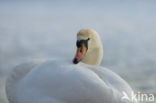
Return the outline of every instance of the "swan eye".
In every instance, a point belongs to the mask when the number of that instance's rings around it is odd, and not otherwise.
[[[83,43],[88,50],[88,40],[90,40],[90,38],[89,38],[85,40],[78,40],[76,43],[77,48],[83,49],[81,47]],[[82,51],[82,50],[81,49],[81,51]]]
[[[76,44],[76,45],[79,49],[81,46],[81,41],[77,41]]]
[[[82,53],[83,48],[81,46],[80,51]]]

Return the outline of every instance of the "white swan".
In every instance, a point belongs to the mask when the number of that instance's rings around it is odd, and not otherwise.
[[[99,35],[94,30],[88,29],[83,29],[78,32],[77,37],[77,52],[72,64],[71,60],[44,60],[34,61],[22,64],[16,67],[12,73],[8,77],[6,85],[6,91],[8,99],[10,103],[133,103],[133,101],[127,100],[122,100],[123,92],[131,99],[131,94],[132,90],[130,86],[120,77],[116,74],[109,70],[105,68],[98,66],[101,62],[103,54],[102,44]]]

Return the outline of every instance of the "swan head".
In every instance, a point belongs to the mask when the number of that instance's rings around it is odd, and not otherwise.
[[[99,65],[101,63],[103,56],[103,51],[102,44],[100,38],[98,34],[95,30],[91,29],[81,29],[77,34],[77,43],[76,41],[77,50],[76,54],[73,60],[73,63],[76,64],[80,62],[82,62],[86,64],[93,65]]]

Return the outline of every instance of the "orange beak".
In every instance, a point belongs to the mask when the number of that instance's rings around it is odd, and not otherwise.
[[[74,60],[73,58],[73,63],[76,64],[80,62],[86,53],[87,51],[87,49],[83,43],[81,46],[82,47],[77,48],[77,50]]]

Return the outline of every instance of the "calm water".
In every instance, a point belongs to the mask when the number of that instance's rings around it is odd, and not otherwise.
[[[36,58],[70,58],[72,59],[75,53],[76,45],[75,47],[76,35],[77,31],[82,28],[92,28],[96,30],[100,35],[103,43],[104,53],[104,57],[102,65],[112,70],[117,73],[127,81],[133,88],[136,92],[139,91],[143,92],[156,93],[156,45],[156,28],[156,16],[155,12],[156,8],[155,6],[156,2],[152,1],[136,1],[138,2],[130,1],[119,1],[113,2],[91,1],[83,1],[79,1],[59,2],[55,1],[51,2],[33,1],[35,2],[17,1],[12,2],[10,1],[5,2],[0,0],[0,103],[7,103],[5,95],[4,87],[6,78],[15,65],[22,63],[22,62]]]

